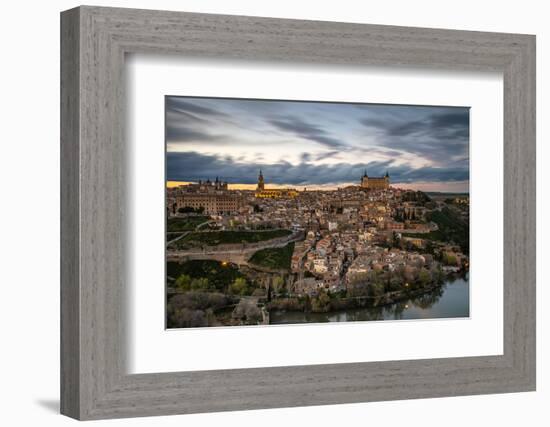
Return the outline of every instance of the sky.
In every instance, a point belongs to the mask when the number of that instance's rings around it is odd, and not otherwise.
[[[381,176],[388,172],[392,186],[432,191],[467,192],[469,187],[469,107],[446,107],[312,102],[180,97],[166,96],[166,111],[167,180],[191,182],[218,178],[233,184],[255,184],[261,168],[267,187],[322,188],[335,188],[358,183],[365,170],[369,176]]]

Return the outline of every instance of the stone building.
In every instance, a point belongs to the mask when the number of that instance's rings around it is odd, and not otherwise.
[[[255,196],[257,198],[266,198],[273,199],[277,198],[286,199],[292,199],[298,196],[298,191],[294,189],[290,188],[268,189],[265,188],[265,182],[261,169],[258,178],[257,189],[256,187]]]
[[[388,189],[390,185],[390,180],[388,172],[386,172],[385,176],[381,177],[369,177],[367,174],[366,169],[363,176],[361,179],[361,187],[367,189],[381,190]]]
[[[181,208],[190,207],[196,210],[202,208],[205,214],[212,215],[237,212],[242,205],[242,198],[236,195],[226,194],[191,193],[183,193],[175,197],[176,210]]]

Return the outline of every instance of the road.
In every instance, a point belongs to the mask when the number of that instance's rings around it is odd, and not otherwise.
[[[276,242],[267,241],[263,244],[255,245],[253,247],[249,248],[245,246],[241,249],[213,251],[196,250],[167,250],[167,259],[172,261],[175,260],[191,260],[206,259],[230,262],[239,265],[248,265],[248,261],[253,254],[259,250],[273,248],[281,248],[292,242],[295,242],[303,238],[302,233],[293,233],[289,238],[282,241],[278,238]]]

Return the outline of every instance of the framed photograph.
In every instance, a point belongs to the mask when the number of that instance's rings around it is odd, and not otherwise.
[[[251,99],[206,98],[166,96],[166,127],[167,295],[166,316],[167,328],[262,325],[379,320],[469,317],[469,107],[418,106]]]
[[[84,6],[61,13],[61,162],[62,166],[61,247],[61,413],[81,420],[329,404],[535,390],[535,36],[459,31]]]

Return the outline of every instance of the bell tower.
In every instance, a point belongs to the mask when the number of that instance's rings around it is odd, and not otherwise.
[[[258,178],[257,191],[264,191],[265,184],[264,182],[264,178],[261,170],[260,170]]]

